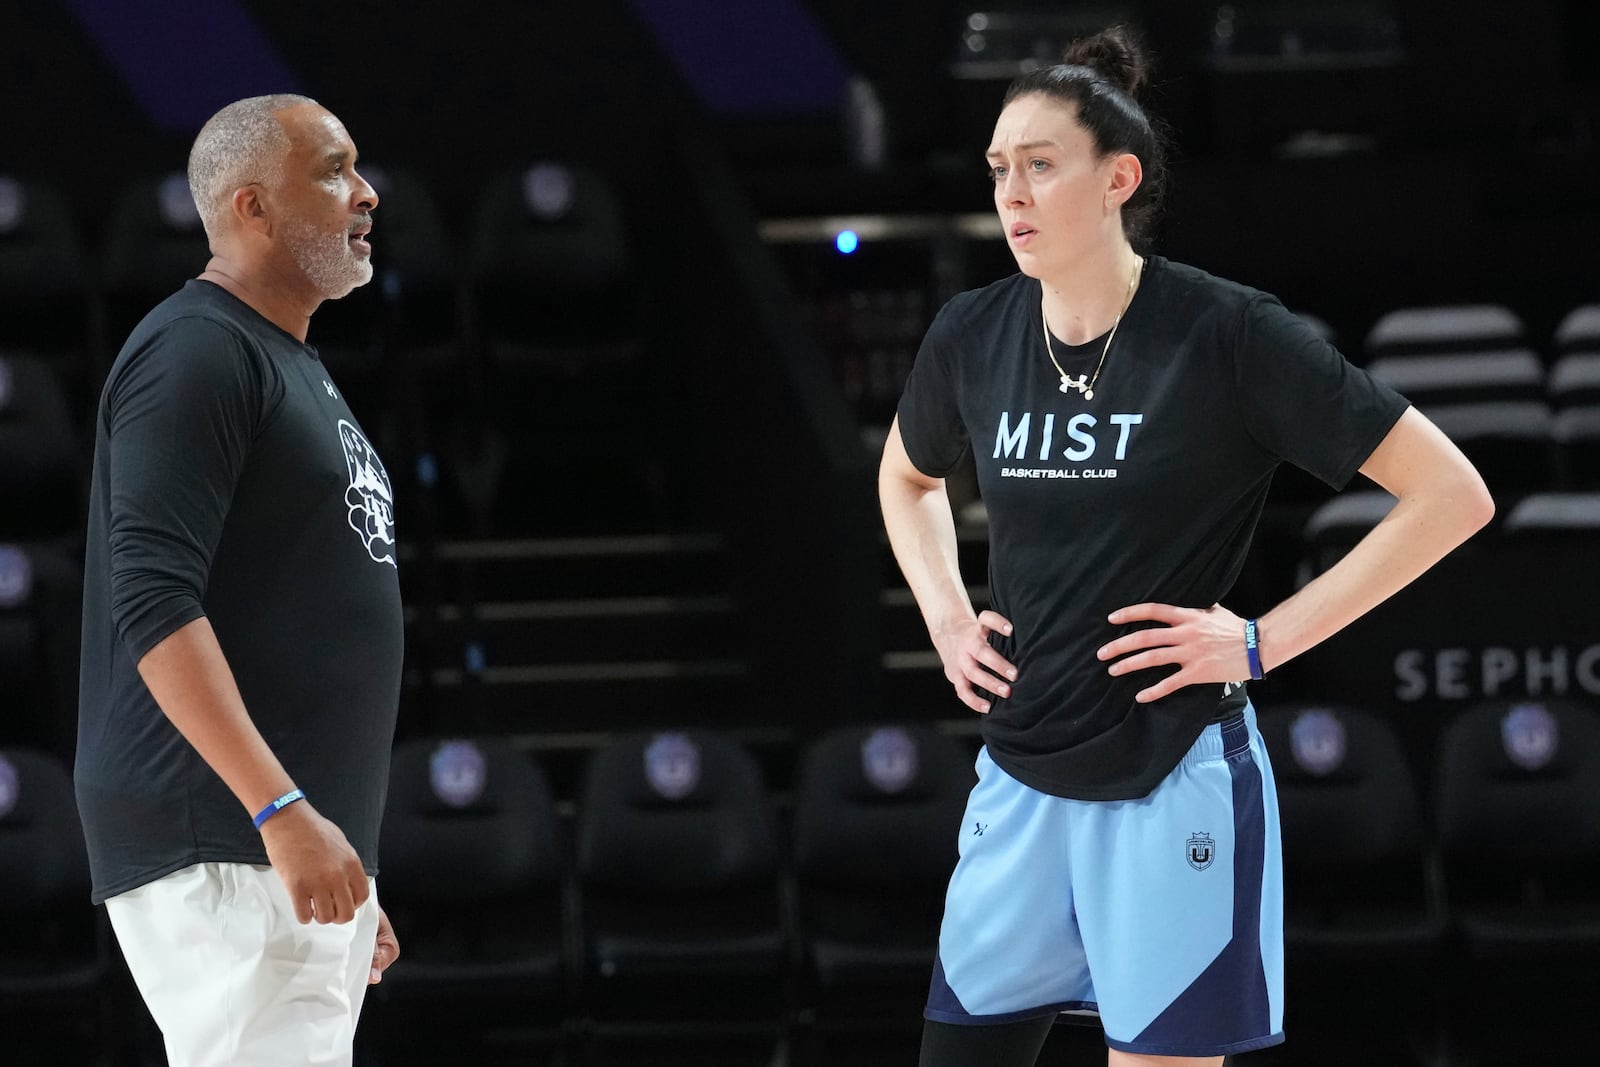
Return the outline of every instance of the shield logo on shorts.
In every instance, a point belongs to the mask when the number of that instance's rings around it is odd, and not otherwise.
[[[1202,833],[1195,833],[1187,839],[1185,847],[1187,863],[1195,870],[1202,871],[1212,865],[1215,853],[1214,839],[1208,834]]]

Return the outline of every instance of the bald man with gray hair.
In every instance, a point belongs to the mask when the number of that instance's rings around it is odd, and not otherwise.
[[[208,236],[218,233],[229,197],[234,190],[252,184],[272,184],[280,178],[283,157],[290,144],[276,113],[298,105],[320,106],[310,98],[295,94],[275,94],[244,99],[224,107],[204,124],[193,143],[188,160],[187,176],[191,194]]]
[[[155,308],[131,333],[108,373],[99,404],[88,523],[76,786],[97,903],[103,902],[133,977],[162,1032],[171,1067],[353,1063],[353,1035],[366,989],[400,953],[376,895],[377,845],[400,687],[403,624],[396,563],[393,489],[383,464],[306,335],[317,306],[371,280],[373,191],[356,169],[357,150],[342,122],[309,97],[282,94],[238,100],[203,125],[189,154],[189,180],[213,253],[197,277]]]

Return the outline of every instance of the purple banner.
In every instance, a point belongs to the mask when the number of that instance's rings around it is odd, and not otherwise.
[[[224,105],[238,99],[267,93],[300,91],[296,79],[270,41],[241,6],[231,0],[76,0],[65,3],[108,59],[155,125],[171,132],[191,134]]]
[[[798,0],[643,0],[630,0],[635,11],[654,32],[663,49],[708,109],[722,114],[810,114],[836,110],[842,102],[850,70]]]

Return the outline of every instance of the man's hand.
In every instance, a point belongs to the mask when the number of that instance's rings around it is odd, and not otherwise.
[[[1108,618],[1115,625],[1154,621],[1163,625],[1131,632],[1101,647],[1096,656],[1104,662],[1123,656],[1107,668],[1112,676],[1160,666],[1177,665],[1180,669],[1135,695],[1138,702],[1145,703],[1156,701],[1189,684],[1236,682],[1250,677],[1250,668],[1245,649],[1244,620],[1217,604],[1203,610],[1148,602],[1116,610]]]
[[[360,860],[340,828],[316,812],[307,799],[288,804],[261,825],[261,835],[272,867],[283,881],[300,923],[347,923],[354,917],[356,909],[369,898],[369,884]]]
[[[391,924],[381,905],[379,909],[377,935],[369,978],[369,984],[376,984],[381,981],[382,973],[397,960],[400,954],[400,948]]]
[[[932,634],[933,641],[943,664],[946,678],[951,682],[957,695],[967,706],[980,713],[988,713],[991,702],[975,690],[975,686],[1003,698],[1009,697],[1011,690],[1009,683],[1016,680],[1018,671],[989,644],[989,634],[995,632],[1011,635],[1012,623],[992,610],[985,610],[974,619],[968,619],[952,628]]]

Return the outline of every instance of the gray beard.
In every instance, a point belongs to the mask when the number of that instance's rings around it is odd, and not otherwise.
[[[317,231],[307,224],[295,223],[287,235],[287,244],[297,265],[323,299],[338,299],[372,279],[373,268],[369,257],[359,257],[350,246],[348,233],[328,234]]]

